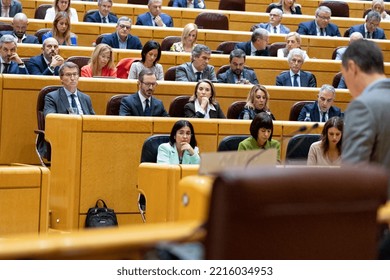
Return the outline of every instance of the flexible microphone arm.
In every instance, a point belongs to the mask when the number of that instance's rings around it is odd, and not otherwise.
[[[304,138],[301,138],[293,147],[286,156],[286,159],[301,145],[304,140]],[[314,124],[309,128],[305,134],[308,134],[313,130],[317,128],[318,128],[319,124],[317,123]],[[304,132],[307,128],[307,126],[305,130],[303,130]]]

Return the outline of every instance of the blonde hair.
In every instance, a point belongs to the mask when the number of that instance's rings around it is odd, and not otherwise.
[[[196,24],[192,23],[188,23],[183,29],[181,37],[181,41],[184,47],[184,42],[187,37],[188,37],[191,32],[195,30],[196,32],[195,40],[194,41],[192,47],[196,44],[198,32],[198,28]]]
[[[264,111],[268,111],[269,110],[268,105],[268,101],[269,103],[270,96],[267,90],[263,85],[258,84],[253,86],[248,94],[245,107],[255,110],[254,102],[256,93],[259,89],[261,91],[265,94],[266,100],[266,102],[263,109]]]
[[[110,58],[107,64],[107,67],[110,69],[115,69],[115,65],[114,65],[112,53],[112,49],[109,45],[102,43],[98,45],[97,45],[94,50],[90,59],[89,64],[92,70],[92,76],[100,76],[101,74],[102,73],[98,73],[99,69],[98,65],[99,61],[99,56],[104,52],[108,50],[110,53]]]

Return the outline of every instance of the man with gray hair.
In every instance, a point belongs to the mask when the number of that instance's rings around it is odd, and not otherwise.
[[[363,35],[359,32],[354,32],[350,34],[349,40],[349,44],[357,40],[363,39]],[[335,60],[341,60],[344,53],[347,48],[348,47],[341,47],[337,49],[336,54]]]
[[[94,12],[87,15],[84,21],[86,22],[105,23],[117,23],[118,19],[114,14],[110,13],[112,8],[113,2],[112,0],[98,0],[98,10]]]
[[[306,104],[302,109],[298,117],[298,121],[303,121],[309,117],[311,122],[326,122],[330,118],[336,116],[343,117],[343,114],[339,108],[333,105],[336,95],[334,87],[328,84],[324,84],[321,88],[318,94],[318,100],[310,104]]]
[[[173,27],[173,22],[172,17],[164,13],[162,13],[162,0],[149,0],[148,3],[149,12],[144,13],[139,15],[137,18],[136,25],[150,26],[163,27]]]
[[[269,12],[269,17],[270,19],[268,23],[262,23],[252,26],[251,31],[252,31],[258,28],[262,28],[266,29],[269,33],[274,34],[286,34],[290,33],[290,29],[281,23],[283,16],[283,11],[278,8],[274,8]]]
[[[217,81],[215,73],[214,66],[209,65],[208,63],[210,59],[211,54],[211,50],[206,46],[201,44],[197,44],[192,51],[191,57],[191,61],[180,65],[176,69],[176,81],[181,81],[196,82],[202,79],[207,79],[215,82]]]
[[[385,36],[384,30],[378,27],[381,21],[381,15],[376,11],[370,11],[367,15],[366,20],[367,21],[363,24],[352,26],[350,29],[350,33],[355,32],[360,32],[363,36],[364,38],[371,39],[386,39],[386,34]]]
[[[113,48],[126,49],[142,49],[142,45],[140,39],[136,36],[131,35],[130,33],[132,22],[130,18],[123,16],[118,19],[116,28],[116,32],[108,35],[103,36],[101,43],[105,43]]]
[[[276,86],[311,87],[316,87],[316,78],[311,72],[307,71],[302,71],[301,69],[303,65],[304,61],[304,53],[300,48],[295,48],[289,51],[287,58],[288,63],[291,70],[284,71],[276,77]]]
[[[28,74],[27,68],[24,63],[18,55],[17,52],[17,46],[16,39],[11,35],[7,34],[0,37],[0,53],[1,69],[0,73],[7,74]]]
[[[6,34],[9,34],[13,36],[17,39],[17,43],[26,43],[39,44],[38,38],[35,36],[26,34],[26,32],[28,24],[28,20],[27,16],[23,13],[17,13],[13,18],[12,23],[13,31],[4,31],[0,32],[0,36],[2,36]]]
[[[297,32],[302,35],[325,36],[336,36],[341,37],[338,26],[334,24],[330,23],[331,17],[331,9],[326,6],[319,6],[315,13],[315,20],[307,22],[300,23],[298,27]]]
[[[245,67],[246,56],[243,50],[239,49],[236,49],[230,52],[230,68],[226,72],[219,74],[217,78],[219,83],[242,84],[257,84],[259,83],[255,72],[251,69]]]
[[[253,31],[251,36],[251,40],[247,42],[243,42],[239,43],[235,46],[235,49],[242,49],[245,53],[246,55],[251,56],[269,56],[268,48],[267,47],[269,40],[269,33],[266,29],[262,28],[258,28]]]

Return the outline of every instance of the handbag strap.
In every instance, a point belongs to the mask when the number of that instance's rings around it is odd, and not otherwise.
[[[95,207],[99,207],[99,203],[100,201],[103,205],[102,209],[103,208],[107,208],[106,203],[103,201],[105,200],[99,199],[96,201],[96,203]]]

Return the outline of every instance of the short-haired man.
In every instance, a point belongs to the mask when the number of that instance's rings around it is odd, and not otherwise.
[[[333,105],[336,95],[334,87],[328,84],[324,84],[321,88],[318,94],[318,100],[310,104],[306,104],[302,109],[298,117],[298,121],[304,121],[309,114],[311,121],[316,122],[326,122],[330,118],[336,116],[343,117],[341,110],[337,107]]]
[[[230,54],[230,68],[225,72],[218,75],[218,82],[222,83],[239,84],[259,84],[256,74],[253,70],[245,68],[246,55],[244,51],[240,49],[234,49]]]
[[[243,42],[236,44],[235,49],[242,49],[245,53],[246,55],[251,56],[269,56],[268,48],[267,47],[269,40],[269,33],[266,29],[262,28],[258,28],[253,31],[251,36],[251,40],[247,42]]]
[[[359,32],[354,32],[350,34],[349,40],[349,44],[357,40],[363,39],[363,35]],[[335,60],[341,60],[344,53],[347,48],[348,47],[342,47],[337,49],[336,54]]]
[[[1,69],[0,73],[7,74],[28,74],[28,71],[24,63],[21,59],[17,53],[17,46],[16,39],[11,35],[7,34],[0,37],[0,53]]]
[[[341,37],[338,26],[330,22],[331,18],[331,9],[326,6],[319,6],[315,13],[315,20],[307,22],[300,23],[298,27],[297,32],[302,35],[325,36],[336,36]]]
[[[13,31],[4,31],[0,32],[0,36],[2,36],[6,34],[10,34],[14,36],[17,40],[17,43],[26,43],[39,44],[38,38],[35,36],[26,34],[26,32],[28,24],[28,19],[26,15],[22,13],[17,13],[13,18],[12,23]]]
[[[281,23],[283,16],[283,11],[277,8],[273,8],[270,12],[269,14],[269,18],[270,18],[268,23],[263,23],[257,24],[252,27],[252,31],[253,30],[257,28],[263,28],[267,30],[270,34],[286,34],[290,33],[290,29]]]
[[[164,13],[162,13],[162,0],[149,0],[148,3],[149,12],[144,13],[139,15],[137,18],[136,25],[150,26],[165,27],[173,27],[173,22],[172,17]]]
[[[17,13],[21,13],[22,11],[22,6],[20,2],[16,0],[0,0],[0,7],[1,17],[14,17]]]
[[[55,38],[51,37],[46,39],[43,43],[41,48],[42,52],[41,54],[30,58],[28,62],[26,62],[26,66],[30,75],[47,75],[52,76],[54,75],[59,76],[59,67],[64,63],[64,59],[59,54],[59,46],[58,42]]]
[[[196,82],[202,79],[208,79],[212,81],[217,81],[215,72],[214,67],[208,64],[210,59],[211,54],[211,50],[206,46],[201,44],[197,44],[192,50],[191,59],[193,61],[179,65],[176,69],[176,76],[175,81],[181,81]]]
[[[113,48],[126,49],[142,49],[142,45],[140,39],[136,36],[131,35],[130,33],[132,22],[130,18],[125,16],[118,19],[116,28],[116,32],[105,36],[103,36],[101,43],[105,43]]]
[[[190,8],[201,9],[205,9],[206,7],[204,0],[173,0],[173,4],[172,5],[173,7]]]
[[[120,104],[119,115],[124,116],[159,116],[164,117],[169,116],[163,105],[162,101],[153,97],[154,92],[157,86],[157,80],[154,72],[148,69],[145,69],[140,72],[138,79],[138,92],[127,96],[122,99]]]
[[[114,14],[110,13],[112,8],[113,2],[112,0],[98,0],[98,11],[94,11],[96,12],[90,14],[85,18],[85,22],[106,23],[117,23],[118,19]]]
[[[383,29],[378,27],[381,21],[381,15],[376,11],[370,11],[367,15],[366,20],[367,21],[363,24],[352,26],[350,29],[350,33],[355,32],[360,32],[363,36],[364,38],[371,39],[386,39],[386,36]]]
[[[288,53],[287,59],[290,69],[289,71],[284,71],[276,77],[276,85],[279,86],[307,87],[316,87],[316,80],[314,75],[310,72],[301,70],[302,66],[303,66],[305,54],[301,49],[295,48]]]

